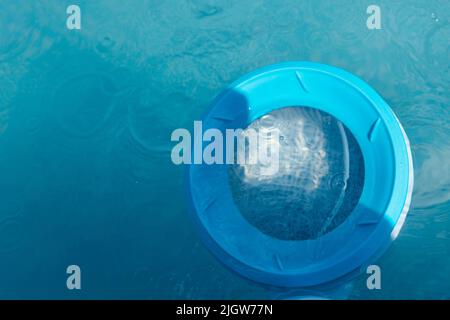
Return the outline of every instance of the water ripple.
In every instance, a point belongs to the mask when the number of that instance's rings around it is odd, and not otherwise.
[[[415,187],[413,197],[414,206],[419,208],[428,207],[446,202],[450,200],[450,162],[447,160],[450,159],[450,146],[447,144],[440,145],[424,144],[413,145],[413,150],[415,166]]]
[[[449,41],[450,37],[450,22],[446,21],[447,22],[442,21],[434,24],[434,26],[425,37],[425,54],[428,62],[427,67],[432,70],[426,74],[430,76],[426,79],[432,84],[443,87],[448,92],[450,89],[450,85],[448,80],[450,77],[450,45]]]
[[[54,98],[54,107],[60,128],[69,135],[86,138],[91,136],[97,132],[106,122],[112,111],[112,106],[113,96],[117,90],[114,83],[107,76],[100,74],[84,74],[73,77],[61,85],[56,91]]]
[[[4,217],[3,215],[0,219],[0,256],[4,255],[8,255],[18,250],[21,246],[25,238],[25,227],[19,218],[12,216]]]

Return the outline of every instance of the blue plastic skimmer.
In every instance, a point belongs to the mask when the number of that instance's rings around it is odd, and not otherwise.
[[[220,130],[246,128],[275,130],[280,134],[279,149],[280,155],[278,171],[272,176],[259,176],[257,166],[209,164],[191,164],[188,169],[188,186],[193,218],[206,245],[219,260],[238,274],[264,285],[293,288],[316,286],[332,282],[355,271],[377,258],[398,234],[409,208],[413,184],[413,167],[408,139],[400,123],[386,102],[367,84],[352,74],[334,67],[311,62],[290,62],[270,66],[257,70],[240,78],[214,100],[203,120],[203,129],[216,128]]]

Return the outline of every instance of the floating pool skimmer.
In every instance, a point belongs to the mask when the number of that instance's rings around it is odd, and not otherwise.
[[[361,268],[373,262],[385,251],[392,240],[396,238],[404,222],[410,203],[413,184],[413,168],[409,142],[404,130],[388,104],[366,83],[352,74],[337,68],[322,64],[306,62],[289,62],[265,67],[242,77],[216,98],[203,120],[203,128],[216,128],[223,131],[230,128],[245,128],[264,116],[282,109],[301,106],[316,110],[319,115],[313,116],[330,115],[342,128],[337,135],[350,136],[355,141],[363,160],[361,185],[359,194],[350,211],[332,228],[323,232],[312,233],[304,237],[298,235],[284,236],[282,228],[272,232],[258,226],[258,217],[250,217],[241,212],[232,189],[229,165],[191,164],[188,169],[188,187],[192,208],[192,216],[206,245],[218,259],[230,269],[251,280],[266,286],[289,289],[318,287],[336,282],[351,274],[358,273]],[[344,168],[341,175],[345,178],[341,186],[344,190],[352,172]],[[298,185],[299,190],[304,190],[309,178],[304,178]],[[277,212],[278,220],[283,219],[284,210]],[[338,197],[331,200],[343,202],[346,198]],[[256,196],[270,197],[270,193]],[[265,224],[271,225],[270,218]],[[298,162],[294,156],[293,163]]]

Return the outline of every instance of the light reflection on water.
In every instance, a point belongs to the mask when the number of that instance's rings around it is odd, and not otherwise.
[[[266,132],[276,131],[275,138],[270,136],[272,144],[277,144],[277,148],[272,147],[270,161],[279,163],[272,170],[272,174],[260,174],[261,169],[269,166],[260,160],[255,164],[244,163],[230,166],[229,173],[231,189],[235,203],[241,213],[249,222],[264,233],[279,239],[288,240],[299,240],[316,239],[338,227],[350,214],[357,204],[364,184],[364,166],[363,157],[355,138],[342,123],[328,114],[312,108],[296,106],[277,109],[251,123],[246,130],[255,130],[262,137],[266,136]]]

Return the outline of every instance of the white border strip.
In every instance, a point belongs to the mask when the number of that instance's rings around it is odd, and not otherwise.
[[[408,138],[401,124],[395,114],[394,115],[401,130],[404,138],[407,150],[408,162],[409,169],[408,186],[407,196],[402,210],[399,218],[391,234],[391,241],[395,240],[399,234],[402,227],[406,219],[407,214],[410,208],[412,196],[414,181],[414,173],[412,155],[410,147],[410,143]]]

